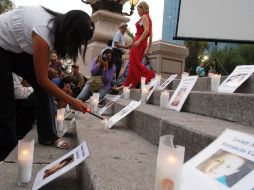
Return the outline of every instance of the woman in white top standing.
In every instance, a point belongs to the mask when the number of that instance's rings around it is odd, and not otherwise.
[[[0,61],[1,71],[0,80],[2,83],[2,90],[0,94],[0,161],[4,159],[10,151],[17,143],[15,128],[15,111],[13,89],[12,71],[29,82],[33,88],[36,96],[37,122],[38,141],[42,144],[55,146],[59,148],[69,148],[68,144],[56,135],[55,117],[55,111],[53,108],[53,96],[64,101],[69,104],[74,108],[85,113],[88,109],[83,102],[68,95],[51,82],[48,76],[48,63],[50,52],[53,48],[60,58],[71,58],[75,61],[79,52],[81,52],[81,46],[84,45],[83,57],[85,53],[88,41],[92,38],[94,31],[94,24],[91,20],[88,14],[80,10],[73,10],[63,14],[58,13],[42,7],[20,7],[16,9],[0,15]]]

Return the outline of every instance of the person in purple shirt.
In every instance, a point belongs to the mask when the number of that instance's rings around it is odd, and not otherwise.
[[[110,90],[111,86],[111,82],[113,79],[115,74],[116,68],[112,61],[112,51],[111,49],[107,49],[103,51],[101,55],[100,55],[92,61],[91,75],[94,76],[101,76],[102,81],[103,85],[102,90],[101,88],[99,92],[100,94],[100,99],[102,99]],[[79,99],[85,101],[89,98],[91,94],[90,85],[89,81],[87,81],[84,87],[80,93],[77,97],[77,99]]]

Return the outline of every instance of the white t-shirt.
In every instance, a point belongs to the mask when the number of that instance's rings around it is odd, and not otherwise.
[[[123,48],[119,48],[115,47],[115,42],[119,43],[123,46],[125,46],[125,41],[124,37],[120,31],[118,30],[115,34],[113,38],[112,45],[113,49],[114,48],[120,49],[123,53],[124,51],[124,49]]]
[[[53,47],[53,42],[54,40],[52,35],[50,35],[50,28],[53,25],[48,26],[49,21],[53,16],[48,13],[41,7],[23,6],[25,7],[18,7],[18,8],[0,15],[0,45],[3,49],[17,53],[25,52],[31,54],[32,54],[32,33],[33,31],[45,40],[48,44],[51,50]]]
[[[13,79],[14,89],[14,93],[15,99],[27,99],[29,95],[33,92],[33,88],[31,87],[25,87],[21,84],[22,80],[23,79],[19,76],[13,73]]]

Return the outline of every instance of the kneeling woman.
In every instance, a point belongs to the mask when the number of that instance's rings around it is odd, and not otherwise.
[[[109,92],[111,87],[110,85],[113,78],[114,77],[116,68],[112,61],[112,51],[111,49],[107,49],[103,51],[101,55],[94,59],[92,63],[91,74],[91,79],[97,78],[97,80],[99,75],[101,79],[101,87],[99,83],[99,81],[96,85],[92,84],[93,82],[92,83],[93,80],[88,81],[80,93],[76,98],[85,101],[90,97],[91,92],[94,92],[99,91],[100,95],[100,99],[101,99]]]

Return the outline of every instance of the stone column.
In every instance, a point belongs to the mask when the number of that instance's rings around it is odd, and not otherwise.
[[[150,61],[156,73],[161,74],[163,78],[167,78],[170,74],[180,74],[184,72],[185,64],[185,60],[186,58],[189,54],[189,50],[185,46],[177,45],[162,41],[156,41],[152,43],[152,53],[153,54],[149,55]]]
[[[105,48],[107,44],[106,44],[108,40],[113,39],[113,38],[114,33],[118,30],[118,25],[119,27],[120,23],[124,22],[128,23],[130,19],[126,17],[121,14],[112,12],[105,10],[98,10],[93,15],[92,13],[91,18],[95,24],[95,31],[93,37],[89,43],[87,47],[86,55],[85,57],[85,61],[82,60],[81,56],[78,57],[77,63],[80,67],[80,71],[83,75],[88,76],[92,75],[90,73],[91,63],[93,59],[94,58],[98,55],[103,48]],[[126,44],[131,44],[132,42],[131,38],[125,33],[125,38]],[[128,54],[128,52],[125,53]]]

